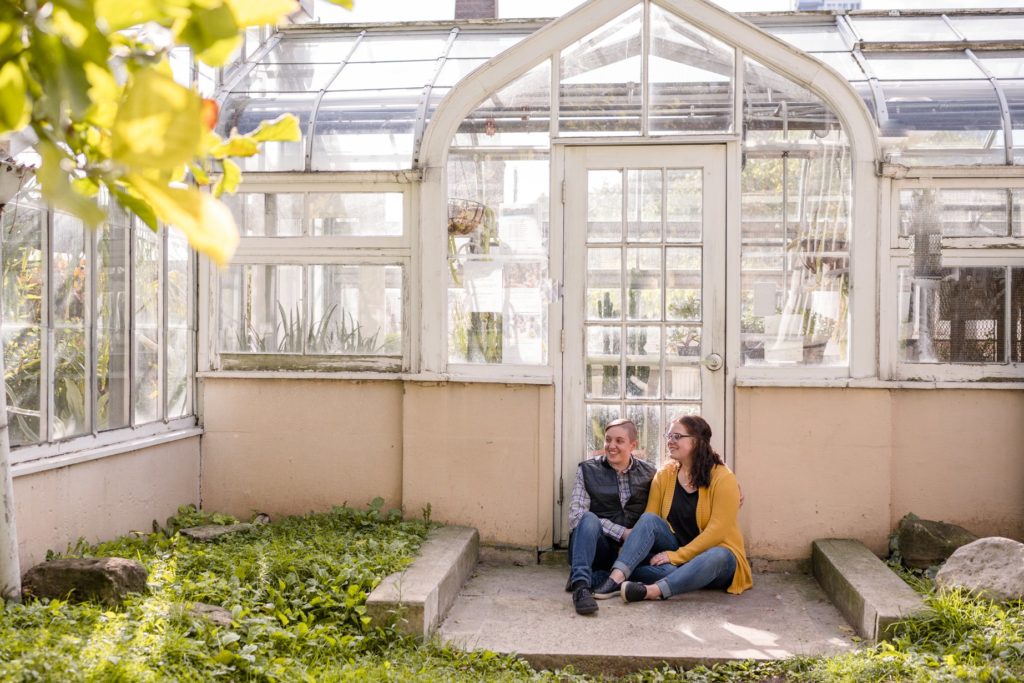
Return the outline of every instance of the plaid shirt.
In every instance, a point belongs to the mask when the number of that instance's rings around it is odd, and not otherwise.
[[[582,469],[578,467],[570,501],[569,526],[571,531],[577,527],[584,514],[590,509],[591,500],[584,483]],[[617,480],[620,503],[624,508],[631,495],[631,491],[628,474],[635,462],[631,455],[629,464],[626,469],[621,472],[617,472]],[[601,518],[601,524],[604,535],[621,542],[626,527],[613,523],[610,519]]]

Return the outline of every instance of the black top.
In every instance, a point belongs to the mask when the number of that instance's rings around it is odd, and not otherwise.
[[[680,547],[687,545],[700,534],[696,519],[696,509],[699,494],[696,490],[692,493],[688,493],[680,484],[676,477],[674,494],[667,520],[673,530]]]
[[[630,496],[625,505],[620,501],[618,483],[618,474],[608,462],[606,455],[581,462],[579,467],[582,471],[585,489],[590,498],[590,511],[600,518],[610,520],[615,524],[632,528],[644,511],[656,468],[647,462],[634,458],[626,473],[630,489]]]

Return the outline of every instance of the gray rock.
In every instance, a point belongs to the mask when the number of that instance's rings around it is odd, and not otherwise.
[[[924,569],[945,561],[957,548],[977,540],[977,536],[960,526],[939,521],[921,519],[909,513],[900,521],[897,533],[897,543],[905,566],[913,568]]]
[[[232,613],[224,607],[203,603],[195,603],[190,607],[189,612],[192,616],[204,619],[217,626],[228,628],[232,625]]]
[[[260,512],[255,515],[252,520],[252,524],[257,525],[265,525],[271,523],[271,519],[270,515],[266,513]]]
[[[963,546],[955,551],[935,576],[936,585],[941,589],[963,588],[973,593],[999,602],[1024,599],[1024,543],[1001,537],[983,538]]]
[[[67,599],[78,602],[92,601],[111,606],[119,605],[128,593],[146,592],[148,574],[146,568],[139,562],[123,558],[112,557],[108,558],[72,558],[55,560],[38,564],[27,571],[22,580],[24,595],[40,598]]]
[[[238,523],[230,525],[207,525],[183,529],[179,530],[182,535],[192,540],[197,541],[206,542],[215,540],[223,536],[237,533],[248,532],[255,528],[253,524],[247,523]]]

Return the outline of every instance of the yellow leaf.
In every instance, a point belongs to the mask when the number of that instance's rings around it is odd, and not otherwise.
[[[353,0],[327,0],[331,3],[342,7],[351,10],[353,9],[354,4]]]
[[[125,179],[153,209],[161,220],[185,233],[191,246],[208,257],[220,266],[226,265],[237,247],[239,239],[238,232],[230,210],[225,205],[208,194],[192,189],[173,188],[154,183],[139,175],[131,175]]]
[[[67,10],[60,7],[54,7],[51,19],[51,26],[55,33],[67,39],[68,43],[77,48],[82,47],[89,35],[88,29],[72,17]]]
[[[198,184],[203,186],[211,184],[205,169],[197,164],[190,164],[189,167],[193,176]]]
[[[171,78],[152,69],[142,69],[136,73],[126,89],[112,128],[114,160],[133,170],[150,169],[170,169],[188,162],[195,156],[203,132],[200,119],[201,99],[198,94],[178,84]]]
[[[217,145],[210,150],[210,155],[218,159],[222,159],[229,156],[244,157],[254,156],[258,151],[257,143],[251,138],[247,136],[239,136],[233,135],[233,136]]]
[[[226,3],[234,14],[236,23],[241,27],[269,24],[275,24],[282,18],[298,9],[298,3],[294,0],[263,0],[257,3],[250,0],[226,0]]]
[[[254,140],[258,142],[275,141],[297,141],[302,139],[297,117],[292,114],[284,114],[271,121],[263,120],[250,136]]]
[[[27,95],[24,74],[19,65],[13,61],[5,63],[0,69],[0,132],[20,130],[28,125],[31,111],[31,107]]]
[[[163,21],[169,18],[186,17],[189,12],[188,8],[177,3],[163,2],[156,0],[96,0],[95,9],[97,17],[105,20],[110,31],[118,31],[122,29],[152,21]]]
[[[239,166],[228,158],[222,161],[223,167],[223,171],[213,190],[214,196],[219,198],[224,192],[234,193],[237,189],[241,180],[241,170]]]
[[[87,119],[98,126],[109,129],[113,125],[118,109],[118,101],[120,94],[120,89],[113,75],[109,70],[91,62],[87,62],[83,65],[90,87],[88,92],[92,105],[87,113]]]
[[[44,199],[50,203],[79,217],[90,227],[96,227],[105,217],[105,212],[97,206],[95,201],[83,195],[72,186],[68,172],[61,167],[62,162],[70,162],[66,155],[49,141],[44,139],[36,142],[36,150],[40,155],[41,163],[37,173]]]

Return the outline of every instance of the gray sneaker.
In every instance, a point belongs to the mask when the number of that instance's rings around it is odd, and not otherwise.
[[[577,614],[584,615],[588,615],[597,612],[598,606],[593,596],[589,587],[581,586],[573,591],[573,604]]]
[[[620,592],[620,583],[615,581],[609,577],[594,591],[594,597],[599,600],[611,598]]]
[[[645,600],[647,596],[647,590],[646,585],[640,582],[632,581],[624,581],[621,586],[620,593],[624,602],[628,603],[633,602],[637,602]]]

